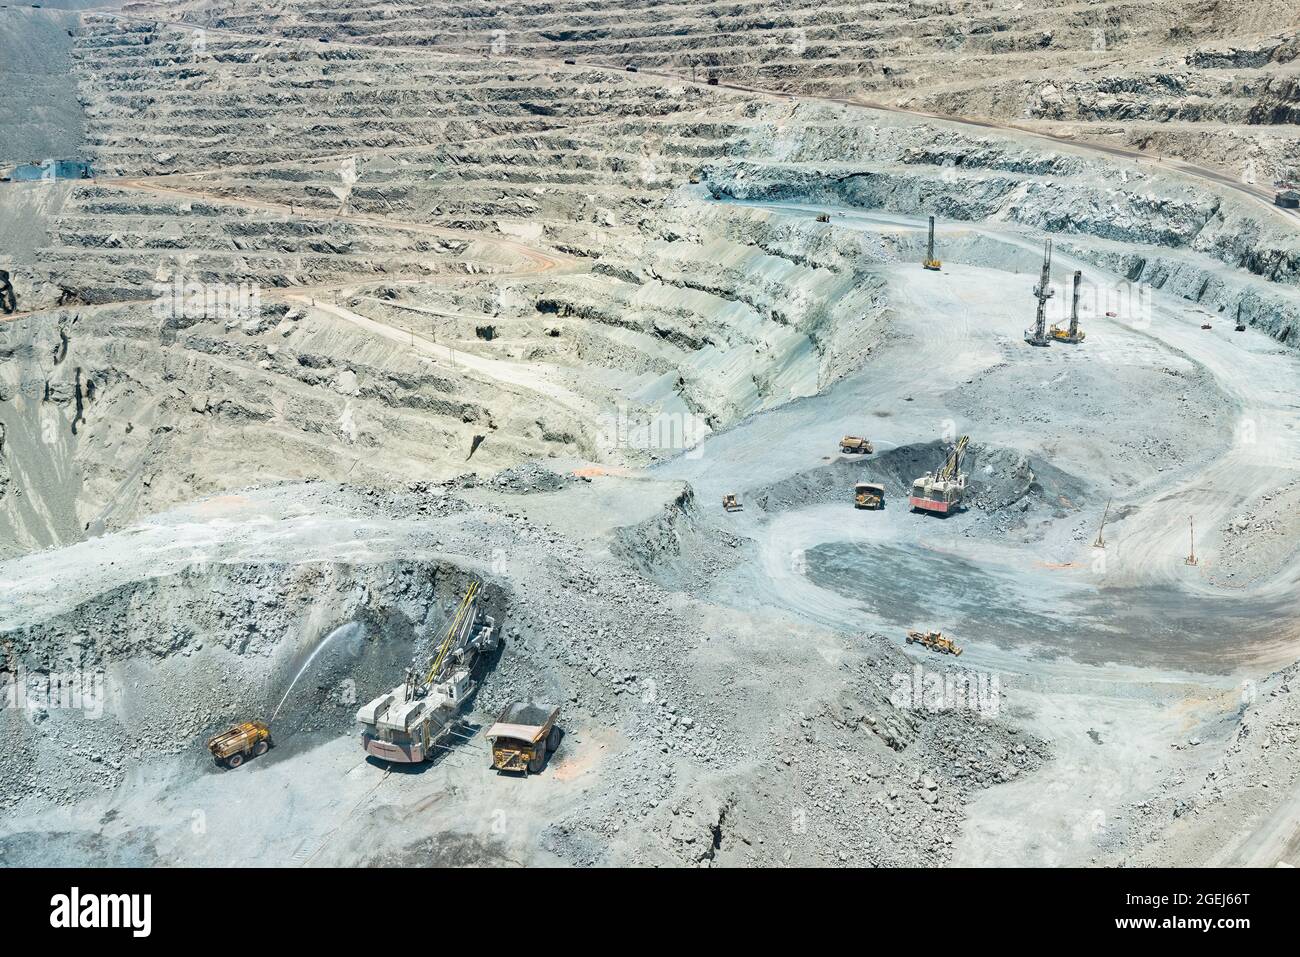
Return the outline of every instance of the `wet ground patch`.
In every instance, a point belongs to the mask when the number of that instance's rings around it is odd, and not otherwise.
[[[1106,588],[1082,580],[1057,581],[1035,569],[978,565],[961,557],[921,546],[829,541],[807,551],[808,577],[818,586],[861,603],[866,610],[904,629],[943,628],[961,643],[979,642],[1047,658],[1061,657],[1087,664],[1122,663],[1213,674],[1228,672],[1235,662],[1246,663],[1259,646],[1276,638],[1270,617],[1285,614],[1285,600],[1265,600],[1188,594],[1174,587]]]

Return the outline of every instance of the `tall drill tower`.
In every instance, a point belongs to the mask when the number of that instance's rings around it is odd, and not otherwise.
[[[1046,331],[1046,302],[1053,296],[1054,292],[1050,287],[1051,240],[1046,240],[1044,259],[1039,283],[1034,290],[1034,295],[1038,302],[1034,328],[1025,330],[1025,341],[1034,346],[1049,346],[1050,340]]]
[[[1074,275],[1071,314],[1069,329],[1069,336],[1072,341],[1079,341],[1078,317],[1080,292],[1081,290],[1081,270],[1076,270]]]
[[[1073,284],[1073,294],[1070,319],[1068,329],[1061,329],[1059,325],[1053,324],[1049,332],[1050,338],[1058,342],[1077,344],[1083,342],[1087,335],[1079,329],[1079,304],[1082,274],[1080,270],[1075,270]]]
[[[923,262],[923,267],[928,270],[939,271],[941,268],[941,262],[935,258],[934,248],[935,226],[935,220],[934,216],[929,216],[928,225],[928,237],[926,258]]]

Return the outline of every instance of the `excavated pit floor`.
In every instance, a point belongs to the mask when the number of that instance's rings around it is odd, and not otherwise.
[[[1226,742],[1253,678],[1294,660],[1296,610],[1297,563],[1247,593],[1210,585],[1221,526],[1230,514],[1291,482],[1297,464],[1298,406],[1281,383],[1297,381],[1298,359],[1260,334],[1200,329],[1205,313],[1194,305],[1156,292],[1149,317],[1137,324],[1085,313],[1086,344],[1034,350],[1019,339],[1032,314],[1039,241],[992,225],[964,223],[939,229],[943,273],[930,275],[911,262],[886,268],[898,340],[867,360],[864,371],[820,394],[747,421],[708,442],[695,460],[679,459],[655,469],[657,475],[689,480],[709,510],[724,492],[739,491],[748,511],[708,520],[757,540],[759,558],[712,582],[708,594],[725,605],[769,607],[842,627],[884,630],[899,641],[909,628],[943,627],[965,644],[962,665],[1003,676],[1013,708],[1057,749],[1058,760],[1040,777],[993,790],[973,803],[956,862],[1047,865],[1094,862],[1124,853],[1126,827],[1143,815],[1132,810],[1170,767],[1207,767],[1182,753],[1189,738]],[[1024,516],[1012,508],[991,517],[977,510],[944,519],[910,513],[900,491],[883,512],[855,511],[846,477],[838,505],[779,502],[770,515],[761,508],[774,489],[821,490],[819,479],[843,434],[868,435],[885,454],[940,434],[966,434],[1020,450],[1032,467],[1075,476],[1082,486],[1075,502],[1035,501]],[[905,249],[922,250],[924,220],[802,204],[749,204],[799,217],[829,211],[834,226],[911,234]],[[862,479],[897,483],[892,468],[875,469],[869,456],[836,462]],[[1058,251],[1053,275],[1082,268],[1089,281],[1122,281]],[[1185,566],[1191,513],[1197,517],[1199,566]],[[1092,548],[1103,507],[1113,497],[1105,551]],[[997,403],[983,399],[982,380],[995,374]],[[995,269],[962,257],[991,251]],[[1077,397],[1061,394],[1077,380],[1093,386]],[[1268,432],[1243,441],[1242,422]],[[963,236],[955,251],[943,242],[948,231]],[[1162,456],[1143,462],[1144,450],[1155,446]]]
[[[959,664],[1005,680],[1007,716],[1052,745],[1055,757],[1044,770],[974,797],[953,858],[957,862],[1056,864],[1122,859],[1125,809],[1159,785],[1164,774],[1200,769],[1206,759],[1170,749],[1193,733],[1218,746],[1228,740],[1239,684],[1295,657],[1295,635],[1264,624],[1295,617],[1296,563],[1245,593],[1217,587],[1203,573],[1217,561],[1217,532],[1234,512],[1276,489],[1296,466],[1297,407],[1285,390],[1300,377],[1300,360],[1261,334],[1202,329],[1194,306],[1157,293],[1149,322],[1087,315],[1085,346],[1030,350],[1019,337],[1032,312],[1038,239],[990,224],[962,224],[963,239],[937,276],[906,260],[877,267],[890,295],[890,335],[848,379],[717,432],[693,452],[626,479],[605,477],[519,500],[479,487],[464,496],[503,511],[490,521],[509,530],[520,513],[585,534],[584,548],[601,555],[615,529],[674,509],[669,491],[686,481],[696,493],[688,532],[720,553],[722,535],[736,536],[736,558],[698,584],[709,604],[760,616],[789,644],[798,645],[809,622],[845,631],[878,629],[901,647],[905,628],[945,627],[967,648]],[[418,772],[388,775],[361,757],[340,700],[335,722],[314,719],[346,673],[359,671],[364,654],[330,661],[286,700],[289,735],[270,755],[235,774],[218,772],[193,753],[128,762],[125,781],[108,793],[46,810],[29,807],[0,831],[4,862],[265,864],[550,862],[561,859],[538,847],[537,836],[559,813],[574,814],[626,746],[627,728],[579,720],[550,773],[523,783],[489,774],[479,740]],[[179,567],[195,561],[284,560],[283,549],[305,544],[322,561],[348,569],[393,552],[420,529],[418,519],[326,517],[277,501],[276,521],[292,520],[292,534],[263,514],[260,501],[211,506],[173,525],[150,523],[103,539],[108,548],[136,552]],[[882,514],[855,511],[848,496],[801,506],[798,495],[823,488],[841,434],[867,434],[881,451],[852,465],[870,480],[874,463],[895,454],[894,483],[940,439],[960,434],[1028,463],[1054,492],[941,520],[909,513],[896,495]],[[269,647],[258,707],[277,701],[319,637],[353,618],[336,614]],[[87,592],[133,580],[128,569],[112,572],[92,541],[48,553],[51,568]],[[833,226],[902,237],[900,259],[919,249],[920,219],[835,211]],[[32,578],[5,586],[25,616],[38,623],[58,589]],[[371,684],[391,683],[411,651],[410,634],[375,658]],[[1103,504],[1116,505],[1102,564],[1091,544]],[[1199,516],[1201,566],[1183,565],[1189,512]],[[774,215],[809,216],[820,206],[765,204],[751,207]],[[724,515],[717,503],[733,490],[748,502],[744,513]],[[1243,445],[1234,422],[1256,421],[1264,440]],[[1061,254],[1057,271],[1097,268]],[[599,840],[626,853],[629,840],[606,831]],[[828,651],[798,676],[814,682]],[[910,660],[929,669],[935,658],[910,648]],[[551,627],[580,631],[583,622],[566,620]],[[248,829],[251,810],[269,823]],[[104,577],[85,585],[88,564]],[[203,642],[221,634],[213,621]]]

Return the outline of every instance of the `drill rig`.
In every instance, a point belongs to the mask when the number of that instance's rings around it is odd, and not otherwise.
[[[372,756],[393,762],[414,763],[430,760],[436,751],[448,747],[442,743],[451,732],[461,708],[476,688],[472,675],[478,656],[499,646],[494,619],[480,611],[480,583],[474,582],[470,586],[452,618],[443,639],[433,654],[431,663],[422,673],[410,668],[403,684],[363,705],[357,713],[364,750]]]
[[[1034,346],[1048,346],[1051,341],[1046,332],[1046,302],[1053,296],[1054,292],[1050,287],[1051,240],[1046,240],[1044,259],[1039,283],[1034,290],[1034,296],[1038,301],[1035,324],[1034,328],[1025,330],[1024,338],[1027,343]]]
[[[1071,314],[1068,330],[1062,328],[1057,324],[1053,324],[1050,329],[1050,336],[1053,341],[1075,344],[1081,343],[1087,335],[1079,329],[1078,314],[1082,271],[1077,270],[1074,274]]]
[[[966,487],[967,475],[960,468],[969,440],[969,436],[962,436],[953,447],[943,467],[917,478],[913,483],[909,501],[912,509],[940,514],[947,514],[960,508]]]
[[[928,227],[928,238],[926,258],[923,262],[923,268],[928,270],[939,271],[941,268],[941,262],[935,258],[934,248],[935,221],[934,216],[929,216]]]

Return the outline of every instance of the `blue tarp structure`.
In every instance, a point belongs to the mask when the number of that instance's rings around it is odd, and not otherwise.
[[[88,163],[80,160],[46,160],[41,163],[26,164],[15,167],[11,175],[13,181],[38,181],[44,179],[80,179],[89,178],[94,174]]]

